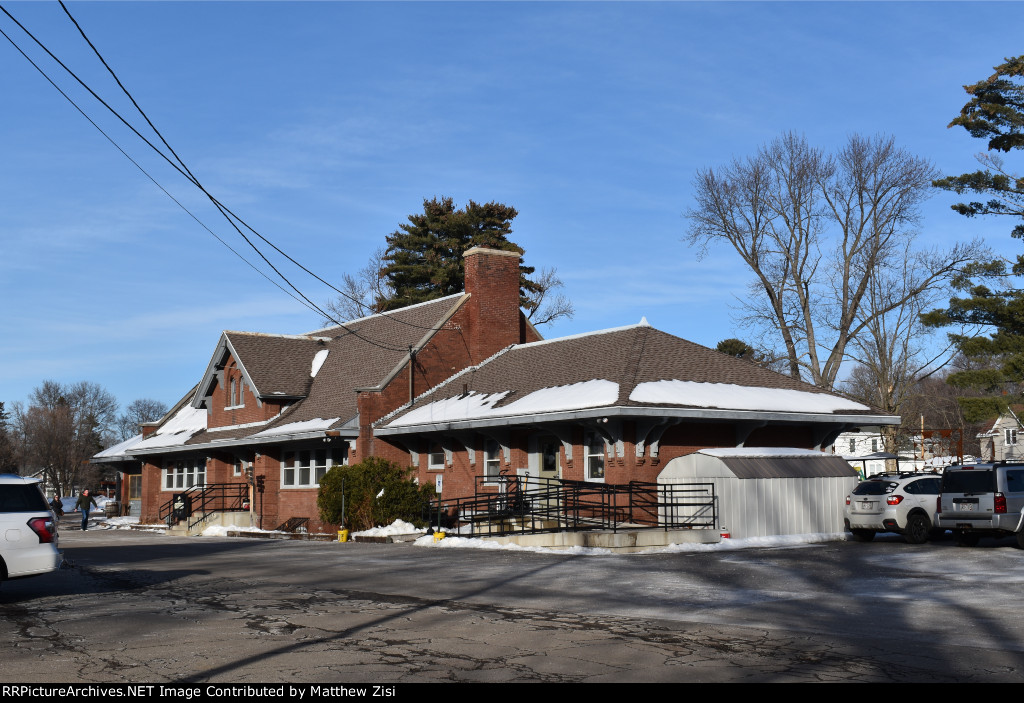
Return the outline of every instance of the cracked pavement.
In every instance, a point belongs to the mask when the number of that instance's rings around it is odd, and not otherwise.
[[[61,548],[73,566],[43,577],[4,583],[0,590],[1,681],[41,683],[166,682],[303,683],[706,681],[802,682],[807,681],[1024,681],[1024,638],[1015,597],[1024,568],[1024,552],[996,543],[974,550],[957,549],[947,542],[913,548],[896,540],[873,544],[829,543],[790,549],[751,549],[733,552],[595,556],[384,545],[169,537],[134,531],[62,531]]]

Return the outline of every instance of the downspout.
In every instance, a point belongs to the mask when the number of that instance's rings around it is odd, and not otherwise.
[[[413,378],[415,362],[415,351],[412,345],[409,345],[409,404],[411,405],[414,400],[414,383]]]

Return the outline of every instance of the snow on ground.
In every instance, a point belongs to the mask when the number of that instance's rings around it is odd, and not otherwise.
[[[376,537],[413,534],[426,532],[426,528],[417,528],[410,523],[399,519],[387,526],[381,526],[362,531],[350,533],[352,537],[359,536]]]
[[[435,543],[433,535],[427,535],[416,540],[415,545],[424,547],[502,550],[581,555],[607,555],[611,554],[632,555],[689,552],[712,552],[727,551],[750,548],[797,547],[809,544],[833,541],[845,541],[849,537],[843,533],[817,533],[813,534],[789,535],[735,539],[726,539],[714,544],[676,544],[628,553],[616,552],[602,548],[575,547],[560,549],[512,544],[503,545],[493,541],[478,538],[456,537],[447,537]]]
[[[201,537],[227,537],[229,531],[234,531],[252,533],[265,533],[288,534],[283,532],[272,530],[265,530],[254,527],[231,525],[227,526],[211,525],[202,530]]]

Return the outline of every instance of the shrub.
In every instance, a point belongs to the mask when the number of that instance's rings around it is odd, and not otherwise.
[[[391,523],[397,519],[401,519],[421,527],[426,525],[423,518],[425,505],[434,494],[434,486],[418,486],[411,476],[414,470],[377,457],[370,457],[353,466],[333,466],[321,480],[317,503],[321,518],[327,524],[342,524],[342,498],[344,485],[345,518],[346,527],[353,530],[362,530]]]

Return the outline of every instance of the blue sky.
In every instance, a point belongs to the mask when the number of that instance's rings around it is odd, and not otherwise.
[[[504,202],[518,208],[512,239],[525,248],[528,265],[556,266],[577,309],[575,319],[541,329],[547,338],[633,323],[645,315],[655,327],[712,347],[724,337],[750,337],[734,319],[748,276],[731,250],[714,249],[700,262],[683,241],[696,170],[746,156],[787,129],[825,149],[837,149],[851,133],[887,134],[949,175],[974,169],[982,143],[946,126],[967,99],[961,86],[985,78],[1004,57],[1024,53],[1024,5],[1016,3],[744,3],[628,3],[72,2],[70,10],[168,140],[208,189],[273,242],[328,280],[354,270],[429,196]],[[125,404],[144,396],[172,403],[200,379],[222,329],[296,333],[318,328],[321,320],[245,266],[153,185],[68,104],[4,39],[0,42],[0,401],[23,401],[42,380],[98,382]],[[130,106],[55,2],[4,2],[6,8],[126,116]],[[222,237],[239,242],[209,204],[48,61],[45,70],[152,175]],[[1008,223],[967,220],[949,211],[951,196],[937,192],[924,208],[921,244],[942,246],[980,235],[999,253],[1014,252]],[[288,275],[315,301],[329,299],[330,290],[290,268]],[[5,16],[0,26],[36,59],[42,54]]]

